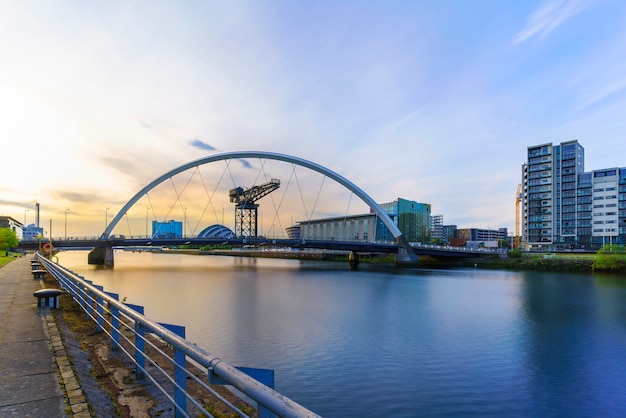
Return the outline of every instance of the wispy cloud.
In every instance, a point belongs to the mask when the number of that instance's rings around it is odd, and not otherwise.
[[[190,140],[190,145],[201,150],[212,151],[216,150],[216,148],[204,142],[199,139],[195,139],[191,141]]]
[[[541,7],[531,14],[525,27],[515,35],[513,42],[513,46],[520,43],[535,36],[546,36],[560,25],[584,9],[589,3],[583,0],[550,0]]]
[[[626,90],[626,78],[612,80],[601,86],[597,86],[593,89],[589,89],[583,96],[582,100],[578,107],[575,108],[575,111],[580,111],[592,106],[599,102],[618,95]]]
[[[144,128],[148,129],[152,129],[153,127],[152,125],[142,120],[138,120],[139,124]]]
[[[53,197],[71,202],[78,203],[90,203],[97,200],[100,196],[100,194],[96,192],[92,191],[72,192],[61,191],[57,191],[52,193]]]
[[[244,159],[239,159],[239,160],[244,168],[248,168],[252,169],[254,167],[251,164],[251,163]]]

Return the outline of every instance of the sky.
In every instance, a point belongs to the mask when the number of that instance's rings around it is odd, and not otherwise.
[[[107,222],[136,193],[155,178],[187,162],[218,153],[237,151],[262,151],[286,154],[317,163],[350,180],[380,204],[402,198],[432,205],[431,211],[460,228],[506,228],[514,232],[516,191],[528,146],[578,139],[586,149],[586,170],[626,166],[626,3],[621,0],[549,0],[504,2],[498,0],[392,1],[311,1],[307,0],[211,1],[0,1],[0,128],[2,167],[0,186],[0,214],[33,224],[36,201],[41,204],[41,224],[54,235],[99,236]],[[151,201],[138,204],[133,222],[138,224],[157,199],[156,192]],[[249,161],[236,167],[259,177],[260,161]],[[188,200],[180,205],[190,217],[204,206]]]

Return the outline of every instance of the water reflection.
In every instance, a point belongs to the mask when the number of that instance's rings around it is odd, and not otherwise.
[[[86,264],[86,253],[61,253],[59,261],[134,303],[146,306],[146,314],[157,321],[185,325],[189,339],[234,365],[276,369],[277,389],[325,417],[394,416],[454,416],[471,417],[494,416],[620,416],[626,409],[622,392],[626,384],[626,366],[622,360],[626,347],[626,286],[603,276],[468,270],[426,270],[362,264],[352,272],[347,263],[126,253],[116,252],[116,268],[102,271]]]
[[[614,343],[619,342],[623,348],[626,322],[623,313],[617,321],[613,316],[624,310],[625,295],[622,287],[616,292],[609,292],[596,286],[594,279],[590,275],[566,274],[524,273],[523,292],[526,337],[525,342],[527,347],[525,359],[530,389],[528,404],[531,411],[537,412],[542,416],[619,416],[626,412],[626,404],[621,396],[617,398],[617,388],[626,384],[626,368],[622,362],[616,362]]]

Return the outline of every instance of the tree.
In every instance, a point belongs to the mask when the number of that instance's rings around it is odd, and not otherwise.
[[[0,228],[0,249],[5,251],[11,248],[17,247],[19,243],[16,234],[12,229],[8,228]]]

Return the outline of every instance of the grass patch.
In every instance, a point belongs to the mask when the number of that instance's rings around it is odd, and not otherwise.
[[[4,251],[0,251],[0,266],[4,265],[14,260],[22,255],[23,254],[17,253],[19,252]]]

